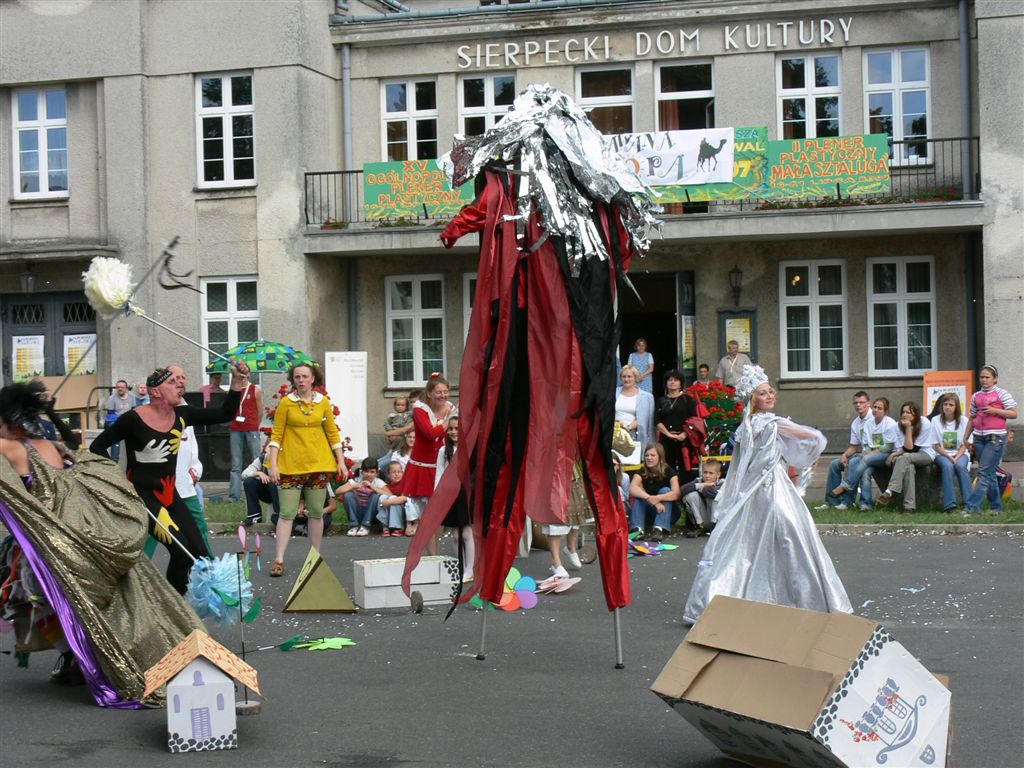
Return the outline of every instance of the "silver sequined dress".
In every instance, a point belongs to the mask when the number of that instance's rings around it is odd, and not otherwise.
[[[737,448],[718,499],[718,522],[705,547],[684,611],[684,621],[694,624],[714,596],[720,594],[754,601],[828,612],[852,612],[852,606],[798,488],[789,477],[788,466],[808,471],[824,450],[827,441],[820,432],[767,412],[745,419],[737,433]]]

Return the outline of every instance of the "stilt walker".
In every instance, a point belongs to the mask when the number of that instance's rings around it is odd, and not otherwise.
[[[611,469],[611,442],[614,420],[615,355],[620,331],[617,302],[631,258],[647,250],[646,229],[657,224],[650,192],[606,142],[586,116],[566,95],[548,86],[530,85],[517,99],[508,114],[488,133],[459,142],[447,160],[454,187],[475,178],[478,195],[448,226],[440,238],[450,248],[466,233],[481,232],[477,288],[459,383],[461,447],[434,493],[409,552],[403,585],[408,593],[411,573],[461,488],[466,490],[477,547],[476,578],[464,601],[478,590],[484,600],[499,602],[528,515],[535,521],[564,525],[574,462],[580,457],[587,496],[593,510],[606,604],[612,612],[630,603],[630,592],[626,557],[627,523]]]

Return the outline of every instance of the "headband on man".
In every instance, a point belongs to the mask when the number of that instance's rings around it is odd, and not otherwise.
[[[173,376],[172,372],[164,368],[158,368],[146,378],[146,384],[148,388],[153,388],[157,387]]]

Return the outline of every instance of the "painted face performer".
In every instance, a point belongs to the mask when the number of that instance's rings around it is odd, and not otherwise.
[[[145,504],[165,527],[150,523],[150,533],[167,547],[170,557],[166,577],[181,594],[185,594],[193,560],[174,543],[165,528],[196,558],[210,555],[193,516],[175,489],[175,477],[180,438],[186,427],[227,422],[232,420],[239,407],[240,394],[248,379],[249,368],[242,363],[232,369],[231,389],[221,407],[206,409],[191,406],[183,402],[184,386],[183,381],[167,368],[158,368],[146,379],[151,402],[126,413],[99,435],[89,447],[92,452],[107,458],[109,449],[123,440],[127,448],[127,475]]]
[[[610,610],[629,604],[625,519],[611,467],[611,442],[614,420],[615,353],[620,331],[615,302],[631,258],[647,249],[646,228],[656,224],[648,191],[610,147],[583,112],[566,95],[546,85],[530,85],[517,97],[511,110],[487,133],[460,141],[449,157],[455,187],[475,178],[479,196],[448,225],[440,239],[449,248],[466,233],[482,232],[477,289],[459,384],[461,447],[431,498],[407,559],[405,590],[420,554],[464,487],[477,543],[476,583],[483,599],[497,601],[502,596],[504,579],[516,553],[527,510],[536,522],[564,525],[574,462],[580,455],[585,486],[594,512],[606,601]]]
[[[64,445],[42,439],[34,431],[37,417],[45,411],[41,382],[13,384],[0,390],[0,520],[13,536],[15,544],[1,558],[0,613],[14,624],[20,641],[29,625],[31,638],[44,638],[61,653],[51,678],[56,682],[70,682],[81,676],[100,707],[138,708],[145,686],[144,673],[193,630],[204,627],[194,612],[143,554],[148,514],[117,465],[84,451],[73,454]],[[161,694],[146,700],[146,704],[159,704]],[[53,416],[56,427],[64,426]]]
[[[736,384],[736,398],[746,400],[746,412],[736,435],[737,448],[717,500],[717,523],[706,545],[684,611],[684,622],[696,623],[713,597],[719,594],[755,601],[827,612],[853,612],[850,602],[801,496],[810,478],[812,466],[827,445],[822,433],[774,414],[775,394],[762,367],[746,365]],[[800,480],[794,485],[787,472],[788,465],[803,471]]]

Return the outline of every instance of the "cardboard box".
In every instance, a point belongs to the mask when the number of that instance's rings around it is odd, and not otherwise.
[[[368,609],[385,608],[408,608],[411,602],[400,587],[405,565],[405,558],[354,561],[355,601],[360,607]],[[421,593],[425,606],[450,602],[457,577],[457,562],[454,558],[439,556],[424,556],[411,575],[412,589]]]
[[[951,693],[881,626],[867,619],[843,613],[828,614],[716,596],[652,685],[652,690],[731,758],[756,766],[835,766],[839,768],[890,766],[945,766],[950,725]]]

